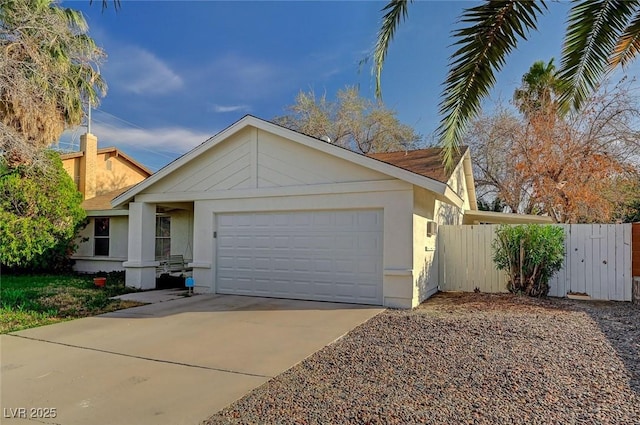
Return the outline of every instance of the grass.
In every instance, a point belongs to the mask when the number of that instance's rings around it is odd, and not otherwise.
[[[139,303],[117,300],[111,300],[110,297],[136,291],[124,286],[124,273],[110,273],[107,277],[107,283],[105,287],[99,288],[93,284],[93,275],[35,275],[1,276],[0,281],[0,334],[44,325],[71,319],[95,315],[139,305]]]

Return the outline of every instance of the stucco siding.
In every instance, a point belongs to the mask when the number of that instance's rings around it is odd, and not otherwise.
[[[185,210],[177,210],[170,213],[171,221],[171,227],[170,231],[171,239],[171,255],[182,255],[185,260],[191,260],[193,257],[193,212]]]
[[[216,229],[216,214],[225,213],[283,211],[335,210],[346,209],[383,209],[383,304],[390,307],[411,308],[417,304],[417,299],[414,295],[411,271],[412,245],[413,238],[411,216],[413,205],[413,194],[411,185],[407,184],[405,190],[381,192],[351,193],[332,193],[310,196],[297,195],[273,197],[257,197],[238,199],[223,199],[196,201],[194,205],[194,227],[199,230],[194,234],[194,275],[197,292],[215,292],[216,256],[213,234]]]
[[[437,221],[436,209],[440,202],[436,200],[434,194],[420,187],[414,186],[414,206],[412,219],[413,221],[413,275],[415,296],[420,303],[436,292],[438,288],[438,276],[437,269],[438,265],[436,247],[436,235],[427,236],[427,223],[431,221]]]
[[[413,214],[413,271],[414,287],[416,292],[415,296],[420,303],[438,291],[438,264],[436,246],[437,236],[433,235],[427,236],[427,224],[430,220],[418,214]]]
[[[100,195],[111,191],[139,183],[147,177],[147,174],[138,168],[133,166],[125,159],[116,155],[112,152],[98,154],[96,165],[96,195]]]
[[[128,221],[128,217],[124,216],[110,217],[109,230],[109,256],[94,256],[94,218],[90,217],[88,225],[80,231],[76,240],[78,247],[75,253],[71,258],[76,261],[73,269],[79,272],[92,272],[103,271],[124,270],[122,263],[127,260],[128,251],[127,247]]]

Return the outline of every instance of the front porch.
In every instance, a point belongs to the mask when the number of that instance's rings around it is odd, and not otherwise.
[[[133,202],[129,204],[128,239],[128,259],[123,264],[126,271],[126,285],[138,289],[153,289],[164,283],[156,280],[163,275],[163,269],[158,269],[161,264],[167,264],[171,258],[180,256],[183,260],[186,268],[193,258],[193,231],[194,213],[193,202],[157,203]]]

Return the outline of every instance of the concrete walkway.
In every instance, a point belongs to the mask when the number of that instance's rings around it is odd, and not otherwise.
[[[381,308],[343,304],[216,295],[197,295],[43,327],[0,336],[0,359],[2,367],[0,402],[2,424],[24,424],[31,420],[63,425],[152,424],[197,424],[253,389],[289,368],[380,312]],[[47,409],[55,409],[55,418],[36,418],[52,411]]]
[[[186,297],[188,293],[188,289],[174,289],[153,290],[138,292],[134,292],[113,297],[111,298],[127,301],[132,301],[150,304],[169,301],[179,299]]]

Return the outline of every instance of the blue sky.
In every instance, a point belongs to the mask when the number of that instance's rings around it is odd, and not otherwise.
[[[90,34],[109,56],[100,69],[109,85],[109,92],[93,115],[92,132],[98,136],[100,147],[116,146],[155,171],[248,113],[267,119],[283,114],[300,90],[310,90],[333,97],[338,90],[348,85],[358,85],[363,96],[373,97],[374,82],[369,66],[359,67],[359,62],[373,49],[385,2],[373,1],[123,1],[117,14],[112,7],[102,12],[100,0],[65,1],[62,5],[83,11],[90,26]],[[453,52],[451,33],[463,8],[473,6],[473,1],[417,1],[410,6],[410,15],[394,38],[383,73],[383,99],[386,105],[396,110],[401,121],[412,126],[424,136],[432,135],[439,121],[438,108],[442,82],[446,76],[448,56]],[[559,57],[567,3],[550,3],[550,12],[541,19],[539,29],[510,56],[492,96],[509,100],[522,75],[534,61]],[[80,128],[66,132],[59,145],[63,148],[77,147],[79,137],[86,129]]]

